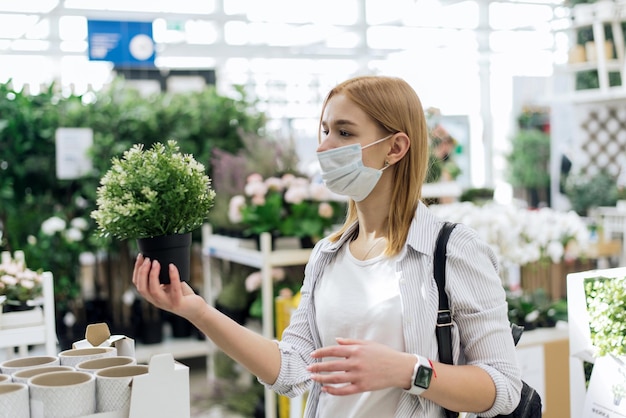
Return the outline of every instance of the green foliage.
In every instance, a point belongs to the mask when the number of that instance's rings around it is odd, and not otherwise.
[[[43,221],[60,210],[71,216],[78,210],[75,201],[83,193],[78,182],[57,179],[55,163],[55,132],[57,127],[66,125],[68,119],[81,110],[80,98],[75,96],[66,98],[56,93],[54,86],[36,96],[13,90],[10,83],[0,85],[0,230],[0,247],[11,251],[21,249],[26,241],[28,235],[35,234]]]
[[[591,338],[592,345],[598,349],[598,356],[610,354],[617,356],[626,354],[626,278],[612,278],[598,277],[586,279],[584,283]]]
[[[529,327],[550,327],[555,325],[557,321],[567,321],[568,317],[567,304],[566,300],[552,301],[543,289],[538,289],[533,292],[515,293],[507,293],[508,311],[508,317],[511,322]]]
[[[494,194],[494,188],[469,188],[471,189],[464,190],[459,199],[459,200],[463,202],[467,201],[479,204],[485,203],[493,200]]]
[[[586,176],[581,174],[569,175],[565,182],[565,193],[569,200],[573,210],[582,216],[587,216],[588,210],[594,207],[605,206],[614,206],[617,201],[618,188],[615,179],[605,171],[602,171],[593,176]]]
[[[88,220],[81,247],[95,253],[96,248],[107,250],[103,258],[108,263],[125,263],[129,249],[127,242],[99,236],[96,232],[96,222],[88,216],[96,207],[96,195],[100,179],[110,168],[113,157],[118,158],[135,144],[143,144],[146,148],[161,140],[177,138],[181,152],[191,154],[205,167],[207,175],[212,178],[211,155],[214,149],[225,148],[235,153],[243,145],[242,134],[262,135],[266,119],[245,96],[241,87],[230,97],[220,96],[212,85],[199,92],[179,94],[163,93],[145,97],[119,77],[104,89],[82,95],[63,95],[54,84],[35,95],[14,90],[10,83],[0,84],[0,250],[25,250],[29,264],[33,263],[53,272],[55,279],[55,295],[58,307],[80,295],[79,268],[74,249],[66,242],[60,241],[43,251],[45,238],[41,236],[40,226],[50,217],[55,216],[68,220],[80,217]],[[60,180],[56,177],[55,154],[55,132],[58,127],[78,127],[91,128],[94,132],[93,145],[89,152],[93,170],[82,178],[74,180]],[[132,266],[116,266],[114,270],[111,266],[105,269],[105,275],[114,275],[113,270],[132,271]],[[128,278],[115,276],[103,278],[111,287],[114,281]],[[36,247],[27,243],[36,238],[40,244]],[[72,254],[71,258],[60,260],[60,254]]]
[[[236,263],[230,263],[227,268],[222,267],[224,270],[222,274],[228,277],[217,297],[216,302],[219,305],[234,310],[247,310],[253,299],[253,295],[246,290],[245,281],[249,275],[258,269],[251,267]]]
[[[55,296],[58,308],[62,310],[67,309],[69,302],[80,296],[80,285],[76,279],[79,275],[81,253],[92,251],[94,247],[86,235],[90,228],[88,220],[84,217],[74,218],[68,221],[63,214],[59,214],[49,218],[43,222],[37,233],[28,237],[28,242],[24,249],[25,257],[31,267],[44,271],[53,272]]]
[[[326,202],[306,201],[298,203],[292,203],[287,205],[286,215],[282,221],[279,228],[281,235],[285,236],[308,237],[312,237],[315,242],[324,237],[330,227],[334,224],[340,222],[345,214],[346,208],[344,202],[330,201]],[[320,215],[320,205],[330,205],[332,216],[326,217]]]
[[[244,233],[246,235],[257,235],[264,232],[279,233],[284,216],[283,199],[282,191],[270,190],[265,197],[263,204],[255,204],[253,203],[247,204],[241,208],[241,223],[246,226]]]
[[[544,188],[550,186],[550,174],[549,170],[550,152],[550,136],[542,131],[535,129],[522,130],[512,139],[512,151],[507,157],[508,165],[508,179],[514,187],[535,188]]]
[[[191,154],[182,154],[176,141],[170,139],[166,144],[156,143],[146,151],[142,144],[137,144],[123,154],[122,158],[114,158],[111,167],[103,177],[97,192],[97,209],[91,215],[97,221],[99,232],[124,240],[192,232],[206,221],[216,193],[210,188],[210,178],[206,175],[204,166],[196,161]]]

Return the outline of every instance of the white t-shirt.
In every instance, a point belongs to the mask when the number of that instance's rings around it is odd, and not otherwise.
[[[391,258],[381,256],[363,261],[354,258],[350,252],[349,245],[345,245],[340,251],[335,261],[326,268],[322,279],[315,288],[316,318],[323,346],[336,345],[336,337],[359,339],[379,342],[404,352],[404,342],[402,328],[402,312],[398,278],[395,269],[396,261],[401,255]],[[399,388],[386,388],[388,389],[345,396],[337,396],[321,393],[318,416],[332,418],[340,417],[377,418],[393,416],[403,391]]]

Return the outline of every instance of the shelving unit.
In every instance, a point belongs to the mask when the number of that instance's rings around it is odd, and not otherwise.
[[[260,250],[250,247],[250,241],[213,234],[211,225],[204,225],[202,229],[204,285],[204,298],[213,305],[222,285],[222,280],[220,269],[212,263],[212,259],[220,259],[260,269],[262,276],[261,292],[262,296],[262,335],[271,339],[275,338],[273,305],[274,307],[274,295],[272,273],[273,267],[283,267],[307,264],[311,253],[311,249],[272,249],[272,237],[268,232],[260,235]],[[265,417],[270,418],[276,417],[277,407],[276,394],[265,388]],[[213,369],[210,364],[212,352],[209,356],[208,364],[211,374]]]
[[[555,71],[561,75],[567,76],[569,80],[567,90],[564,95],[558,93],[561,99],[571,101],[603,101],[609,97],[617,99],[622,98],[626,99],[626,86],[625,45],[623,24],[626,18],[616,3],[608,1],[584,5],[589,11],[590,17],[585,19],[575,18],[570,26],[561,30],[568,34],[571,46],[569,63],[555,67]],[[580,73],[596,70],[598,79],[596,88],[577,89],[577,79]],[[620,83],[610,83],[610,73],[620,74]]]
[[[51,272],[45,272],[42,274],[43,280],[43,305],[35,307],[35,309],[31,311],[4,313],[0,323],[0,348],[19,348],[19,356],[24,356],[28,355],[28,345],[41,345],[45,346],[45,355],[53,356],[58,354],[54,304],[54,293],[53,276]]]
[[[561,156],[565,156],[572,162],[571,173],[591,177],[602,171],[617,176],[620,169],[620,156],[626,155],[626,137],[623,133],[626,127],[626,43],[624,38],[626,25],[626,2],[620,1],[601,0],[594,3],[578,4],[574,7],[574,17],[572,21],[557,31],[567,34],[572,48],[578,48],[581,54],[570,54],[570,63],[554,66],[554,85],[550,96],[551,134],[551,196],[559,209],[570,209],[566,199],[560,200]],[[592,83],[596,88],[582,88],[576,84],[577,77],[585,72],[597,72],[597,79],[585,86],[590,87]],[[611,48],[605,47],[609,33],[613,43]],[[586,49],[595,51],[587,55]],[[585,10],[585,16],[578,10]]]

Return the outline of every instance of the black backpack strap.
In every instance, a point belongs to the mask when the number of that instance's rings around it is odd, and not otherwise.
[[[434,256],[434,277],[438,286],[439,298],[439,304],[436,328],[436,333],[438,342],[439,358],[440,363],[453,364],[452,351],[452,343],[451,332],[452,320],[448,297],[445,290],[446,247],[449,236],[456,225],[455,223],[445,222],[438,235]],[[453,411],[445,410],[446,418],[454,418],[458,417],[458,413]]]

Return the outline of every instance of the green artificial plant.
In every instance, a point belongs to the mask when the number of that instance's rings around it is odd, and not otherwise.
[[[145,150],[142,144],[137,144],[123,154],[123,158],[114,158],[110,169],[102,178],[97,193],[97,209],[90,214],[97,221],[99,232],[104,235],[110,235],[122,240],[188,233],[198,228],[206,221],[216,193],[211,188],[211,180],[205,173],[205,167],[196,161],[192,155],[180,153],[177,141],[169,140],[166,144],[156,143],[149,149]]]

